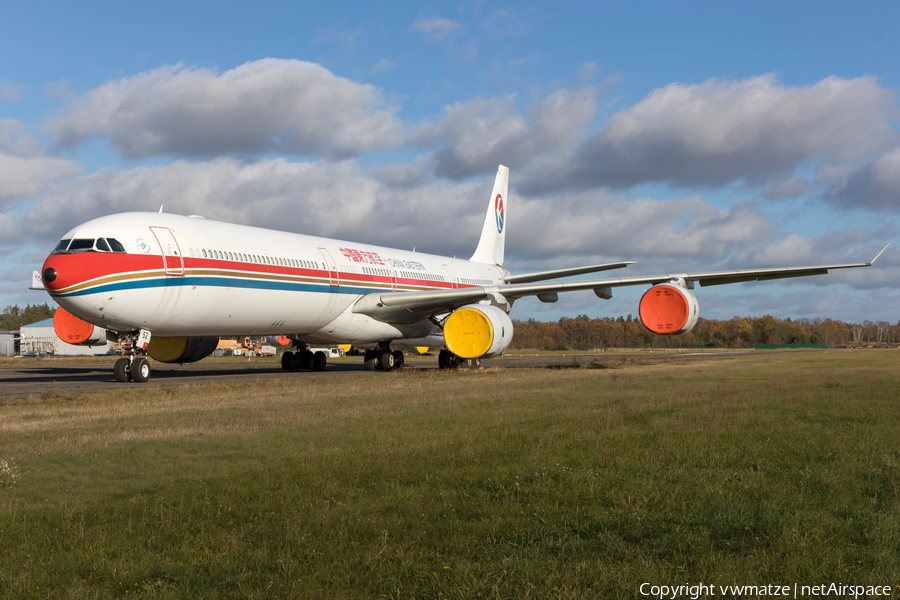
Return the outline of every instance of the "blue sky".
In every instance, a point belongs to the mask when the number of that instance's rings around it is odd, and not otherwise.
[[[898,134],[897,5],[885,2],[621,3],[405,3],[159,2],[150,4],[34,2],[4,6],[0,73],[0,305],[44,302],[42,293],[22,291],[58,238],[73,225],[104,214],[166,207],[166,211],[459,256],[472,254],[497,163],[511,166],[507,267],[518,272],[624,259],[637,261],[628,274],[867,261],[900,236],[900,138]],[[697,290],[703,316],[717,318],[750,315],[896,322],[900,317],[900,248],[891,247],[873,268],[784,283],[744,284]],[[623,290],[606,303],[589,294],[565,294],[555,306],[520,300],[513,318],[635,314],[641,290]]]

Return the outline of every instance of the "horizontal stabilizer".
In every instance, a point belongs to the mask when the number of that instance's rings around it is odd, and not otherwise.
[[[33,271],[32,281],[31,286],[27,289],[35,291],[46,291],[46,288],[44,287],[41,274],[37,271]]]

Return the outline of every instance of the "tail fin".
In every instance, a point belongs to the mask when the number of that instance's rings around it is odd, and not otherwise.
[[[477,247],[470,261],[501,266],[504,259],[504,253],[507,211],[508,207],[507,198],[509,174],[508,166],[499,165],[483,227],[482,233]]]

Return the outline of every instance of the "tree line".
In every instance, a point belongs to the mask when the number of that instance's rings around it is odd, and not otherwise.
[[[0,330],[18,330],[20,327],[47,319],[53,317],[55,310],[56,309],[45,303],[38,305],[27,305],[23,310],[17,305],[11,306],[7,306],[0,317]]]
[[[552,350],[591,349],[610,347],[750,347],[758,343],[771,344],[812,344],[838,347],[853,343],[900,343],[900,321],[893,325],[885,321],[849,324],[829,319],[781,319],[768,315],[761,317],[734,317],[729,320],[700,319],[692,331],[682,335],[664,336],[652,333],[631,315],[615,318],[605,317],[592,319],[585,314],[572,318],[562,318],[556,322],[540,322],[533,319],[514,321],[515,330],[511,349],[524,349],[528,348]]]
[[[605,317],[592,319],[585,314],[572,318],[562,318],[556,322],[541,322],[531,319],[524,321],[514,320],[515,332],[510,349],[524,349],[528,348],[554,350],[585,349],[608,347],[749,347],[758,343],[775,344],[815,344],[836,347],[854,343],[900,343],[900,321],[893,325],[886,321],[855,323],[846,323],[829,319],[781,319],[768,315],[761,317],[734,317],[728,320],[699,319],[695,328],[689,333],[677,336],[662,336],[651,333],[632,315],[617,318]],[[17,330],[22,326],[53,317],[56,309],[46,304],[28,305],[23,309],[18,306],[7,306],[0,317],[0,330]]]

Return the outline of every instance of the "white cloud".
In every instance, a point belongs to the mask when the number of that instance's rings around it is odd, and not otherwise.
[[[426,147],[436,146],[435,167],[437,174],[451,178],[465,178],[480,173],[493,172],[500,163],[515,169],[524,165],[541,155],[557,153],[566,148],[594,117],[594,88],[589,87],[578,91],[558,90],[546,98],[525,117],[517,109],[514,95],[492,99],[476,98],[470,101],[446,107],[441,118],[433,122],[420,125],[411,135],[411,139]]]
[[[392,72],[396,67],[396,61],[390,60],[392,59],[382,58],[373,65],[370,72],[374,75],[383,75]]]
[[[0,119],[0,148],[10,154],[22,157],[34,157],[41,153],[40,143],[33,137],[23,133],[25,128],[22,123],[14,119]]]
[[[0,85],[0,100],[10,103],[19,101],[21,97],[22,86],[9,84],[8,82],[2,82]]]
[[[68,184],[55,186],[21,216],[0,212],[0,234],[9,245],[39,239],[49,244],[75,225],[100,216],[129,211],[155,211],[164,203],[166,212],[203,215],[207,218],[295,232],[401,247],[417,246],[420,250],[448,254],[471,253],[477,243],[491,182],[454,185],[439,181],[427,186],[393,187],[365,174],[354,161],[291,162],[281,159],[245,163],[228,157],[194,163],[179,160],[165,166],[141,167],[123,170],[109,166]],[[435,227],[435,219],[445,219],[449,213],[455,216],[445,227]]]
[[[581,257],[572,264],[589,264],[590,260],[613,258],[638,260],[654,265],[654,271],[673,269],[683,272],[693,263],[710,265],[723,260],[740,248],[770,237],[774,231],[772,225],[753,203],[740,203],[728,209],[718,209],[696,196],[673,200],[662,200],[647,198],[625,201],[617,195],[591,193],[561,194],[551,197],[523,200],[511,208],[515,219],[507,241],[512,245],[508,253],[521,257]]]
[[[339,158],[399,143],[399,125],[394,118],[394,109],[385,107],[380,91],[374,87],[339,77],[317,64],[295,60],[263,59],[245,64],[220,74],[210,69],[175,67],[161,67],[132,77],[110,82],[68,102],[64,111],[46,125],[57,146],[72,147],[96,137],[109,137],[111,146],[126,157],[137,158],[163,154],[177,156],[253,155],[271,152]]]
[[[784,87],[772,74],[736,81],[712,79],[698,85],[672,84],[656,90],[636,105],[614,114],[601,132],[584,142],[566,162],[545,165],[541,172],[534,172],[527,187],[535,192],[565,185],[577,187],[626,187],[645,182],[665,182],[681,186],[717,186],[740,180],[765,184],[791,177],[793,171],[805,162],[826,157],[838,160],[857,160],[895,144],[896,134],[887,121],[898,114],[895,91],[879,87],[876,79],[868,76],[851,79],[829,77],[809,87]]]
[[[419,17],[411,24],[412,29],[424,34],[429,40],[440,40],[447,37],[461,27],[460,23],[445,18],[437,17]]]
[[[850,208],[891,209],[895,210],[900,208],[900,147],[866,164],[848,176],[845,185],[839,185],[831,193],[830,198],[843,207]]]
[[[42,156],[39,142],[33,137],[23,134],[24,126],[19,121],[12,119],[0,119],[0,208],[12,201],[27,198],[33,198],[49,187],[53,182],[76,175],[80,172],[81,168],[78,164],[65,159]]]

